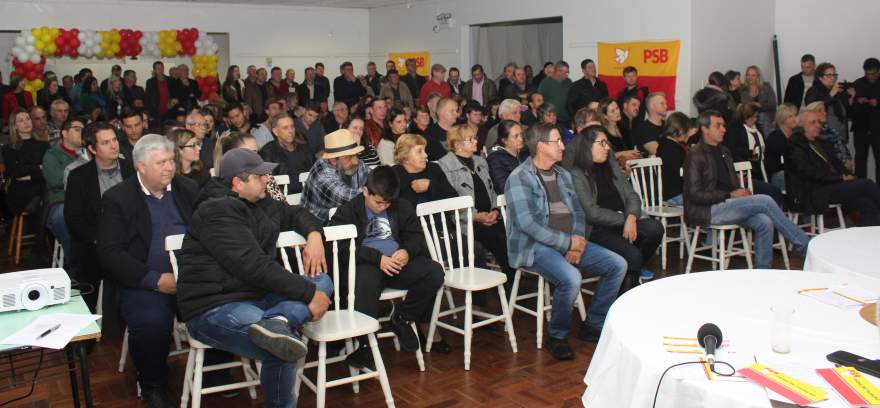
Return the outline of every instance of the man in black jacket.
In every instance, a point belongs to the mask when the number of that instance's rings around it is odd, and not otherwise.
[[[333,88],[334,100],[337,102],[343,102],[350,107],[356,103],[360,98],[366,95],[365,88],[359,79],[353,74],[353,64],[347,61],[340,65],[341,74],[334,79]]]
[[[415,58],[410,58],[406,60],[406,67],[407,73],[399,78],[406,84],[412,95],[413,99],[417,99],[420,94],[422,86],[426,83],[428,79],[422,76],[417,74],[417,64]]]
[[[865,76],[856,80],[854,85],[856,90],[855,102],[853,106],[853,124],[852,129],[854,134],[855,156],[855,176],[862,178],[867,178],[867,162],[869,149],[873,153],[875,172],[875,182],[880,182],[880,80],[880,61],[876,58],[868,58],[863,65]]]
[[[294,330],[307,322],[320,319],[329,307],[333,284],[327,275],[320,222],[300,206],[289,206],[265,196],[268,176],[277,164],[264,162],[255,152],[241,147],[226,152],[220,162],[218,178],[214,178],[204,187],[178,257],[180,261],[178,307],[191,336],[216,348],[229,351],[245,357],[262,361],[261,383],[268,406],[296,406],[293,388],[296,361],[306,354],[306,345]],[[292,230],[308,238],[303,253],[304,276],[294,271],[288,271],[276,261],[276,242],[282,230]]]
[[[810,54],[804,54],[801,59],[801,72],[789,78],[786,87],[784,97],[784,102],[790,103],[799,108],[804,107],[804,98],[807,90],[817,83],[818,78],[815,76],[816,66],[815,57]]]
[[[290,182],[286,194],[302,193],[303,187],[299,180],[299,174],[310,170],[314,162],[313,152],[309,148],[308,143],[303,134],[295,128],[293,119],[284,112],[271,118],[270,125],[274,139],[260,149],[259,154],[264,160],[278,164],[273,174],[278,175],[285,174],[289,176]]]
[[[86,127],[83,132],[83,142],[92,158],[91,161],[70,171],[66,184],[65,194],[64,218],[71,237],[71,250],[74,257],[80,261],[80,273],[76,278],[78,282],[90,284],[94,290],[84,296],[85,302],[95,312],[99,285],[105,274],[99,263],[97,248],[97,229],[101,207],[101,197],[107,190],[135,173],[129,160],[119,159],[119,146],[114,128],[108,122],[97,122]],[[120,331],[121,327],[116,310],[116,291],[112,284],[108,281],[104,288],[102,331],[106,334]]]
[[[406,200],[399,200],[400,182],[391,167],[379,166],[370,173],[362,194],[339,207],[329,225],[354,224],[358,229],[355,286],[355,309],[375,318],[379,317],[379,298],[383,289],[387,287],[408,290],[404,301],[396,305],[391,318],[392,329],[405,349],[413,351],[419,348],[419,341],[412,327],[413,321],[427,322],[437,293],[444,281],[443,267],[430,258],[414,207]],[[347,358],[347,362],[354,367],[375,369],[370,349],[366,342],[361,342],[361,347]]]
[[[579,80],[574,82],[570,88],[567,98],[568,112],[576,112],[580,109],[586,106],[591,102],[600,100],[608,96],[608,90],[607,86],[604,82],[597,79],[597,73],[594,61],[590,59],[584,59],[581,63],[581,68],[584,76]]]
[[[787,193],[792,199],[793,206],[796,210],[811,214],[823,214],[827,209],[829,204],[840,204],[860,210],[859,226],[873,226],[880,225],[880,187],[870,180],[857,178],[847,172],[842,163],[831,154],[824,144],[816,138],[820,135],[821,124],[818,112],[803,111],[799,114],[798,123],[803,128],[792,135],[785,157],[785,170]]]
[[[198,106],[197,99],[201,96],[201,92],[196,81],[189,77],[189,67],[185,64],[180,64],[177,69],[178,77],[176,81],[172,82],[172,94],[179,102],[183,106],[187,109]]]
[[[103,266],[117,285],[121,286],[119,297],[122,316],[128,324],[130,353],[137,369],[143,397],[150,407],[169,407],[174,405],[167,391],[168,355],[176,309],[175,295],[176,285],[169,258],[165,250],[165,238],[170,235],[183,234],[190,219],[198,191],[198,185],[192,179],[175,175],[174,144],[164,136],[151,134],[140,139],[134,148],[133,159],[137,174],[109,189],[102,197],[102,214],[99,224],[97,239],[98,253]]]
[[[147,80],[146,85],[146,106],[151,120],[158,124],[161,119],[170,106],[178,104],[173,91],[174,87],[172,79],[165,75],[164,70],[164,64],[160,61],[153,62],[153,77]]]

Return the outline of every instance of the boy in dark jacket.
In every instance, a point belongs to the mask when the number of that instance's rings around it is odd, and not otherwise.
[[[304,209],[267,198],[265,190],[269,175],[278,164],[264,162],[256,152],[238,147],[224,154],[219,166],[220,177],[212,179],[203,189],[178,256],[180,267],[177,296],[178,308],[191,336],[213,347],[263,362],[261,382],[269,406],[292,406],[296,403],[293,388],[296,361],[306,354],[306,346],[294,329],[308,322],[321,319],[329,305],[333,285],[327,274],[321,232],[321,222]],[[276,242],[281,230],[292,230],[308,238],[303,253],[304,276],[286,270],[276,260]]]
[[[358,230],[355,287],[355,309],[377,319],[379,311],[379,297],[385,287],[408,290],[407,295],[403,302],[396,304],[391,319],[392,329],[405,349],[412,352],[419,347],[419,341],[412,327],[414,321],[426,321],[438,292],[445,279],[443,268],[431,259],[424,242],[422,231],[413,206],[406,200],[398,199],[400,187],[398,178],[390,166],[379,166],[370,173],[362,193],[340,207],[330,221],[330,225],[354,224]],[[348,363],[357,368],[369,368],[374,370],[374,363],[367,342],[361,341],[361,347],[347,358]],[[341,278],[344,283],[348,278]]]

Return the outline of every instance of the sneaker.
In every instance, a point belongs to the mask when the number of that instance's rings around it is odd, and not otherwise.
[[[555,359],[560,361],[571,360],[575,359],[575,354],[565,339],[559,339],[548,337],[547,346],[548,349],[554,358]]]
[[[644,268],[640,270],[640,274],[639,276],[640,280],[644,281],[645,280],[650,280],[654,278],[654,273],[651,271]]]
[[[363,370],[366,369],[372,371],[376,371],[375,363],[372,355],[372,351],[369,346],[362,346],[347,356],[345,360],[348,365],[354,368]]]
[[[580,328],[576,336],[579,339],[586,342],[597,342],[601,334],[602,328],[600,327],[594,327],[587,324],[583,323]]]
[[[149,408],[176,408],[177,405],[171,398],[166,387],[142,386],[141,398],[146,403]]]
[[[404,349],[408,351],[414,351],[419,349],[420,345],[418,337],[412,327],[412,322],[407,320],[394,309],[390,321],[392,330],[395,335]]]
[[[299,335],[292,331],[289,325],[286,321],[275,319],[264,319],[251,325],[248,330],[250,340],[257,346],[269,352],[276,357],[284,361],[295,362],[305,356],[307,352],[307,346],[302,340]]]

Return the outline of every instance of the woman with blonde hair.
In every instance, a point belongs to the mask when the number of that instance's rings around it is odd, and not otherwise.
[[[745,83],[740,89],[741,103],[756,102],[760,105],[757,124],[762,134],[768,134],[773,128],[777,103],[777,97],[770,84],[764,81],[759,67],[753,65],[746,68],[745,79]]]
[[[781,190],[785,190],[785,180],[783,158],[788,147],[789,140],[793,134],[797,123],[798,108],[792,104],[787,102],[780,105],[777,109],[775,118],[776,129],[769,134],[766,139],[766,150],[764,160],[764,166],[769,178],[769,182]]]
[[[6,175],[9,180],[8,189],[6,193],[6,205],[14,216],[26,211],[32,214],[37,213],[40,208],[40,197],[45,186],[45,182],[41,168],[44,154],[50,147],[48,142],[39,140],[33,137],[33,124],[30,116],[26,110],[19,108],[13,110],[9,117],[9,144],[2,146],[2,156],[6,169]]]
[[[210,178],[209,170],[203,166],[200,160],[200,152],[202,147],[202,143],[196,136],[194,132],[182,128],[178,128],[170,132],[167,136],[175,145],[175,151],[176,173],[190,178],[197,182],[199,187],[203,187]]]

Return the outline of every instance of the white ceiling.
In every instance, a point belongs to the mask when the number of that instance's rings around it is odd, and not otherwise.
[[[313,7],[355,8],[367,9],[387,6],[404,5],[426,0],[169,0],[174,1],[193,3],[225,3],[248,4],[271,5],[306,6]],[[147,0],[125,0],[128,1],[149,1]]]

